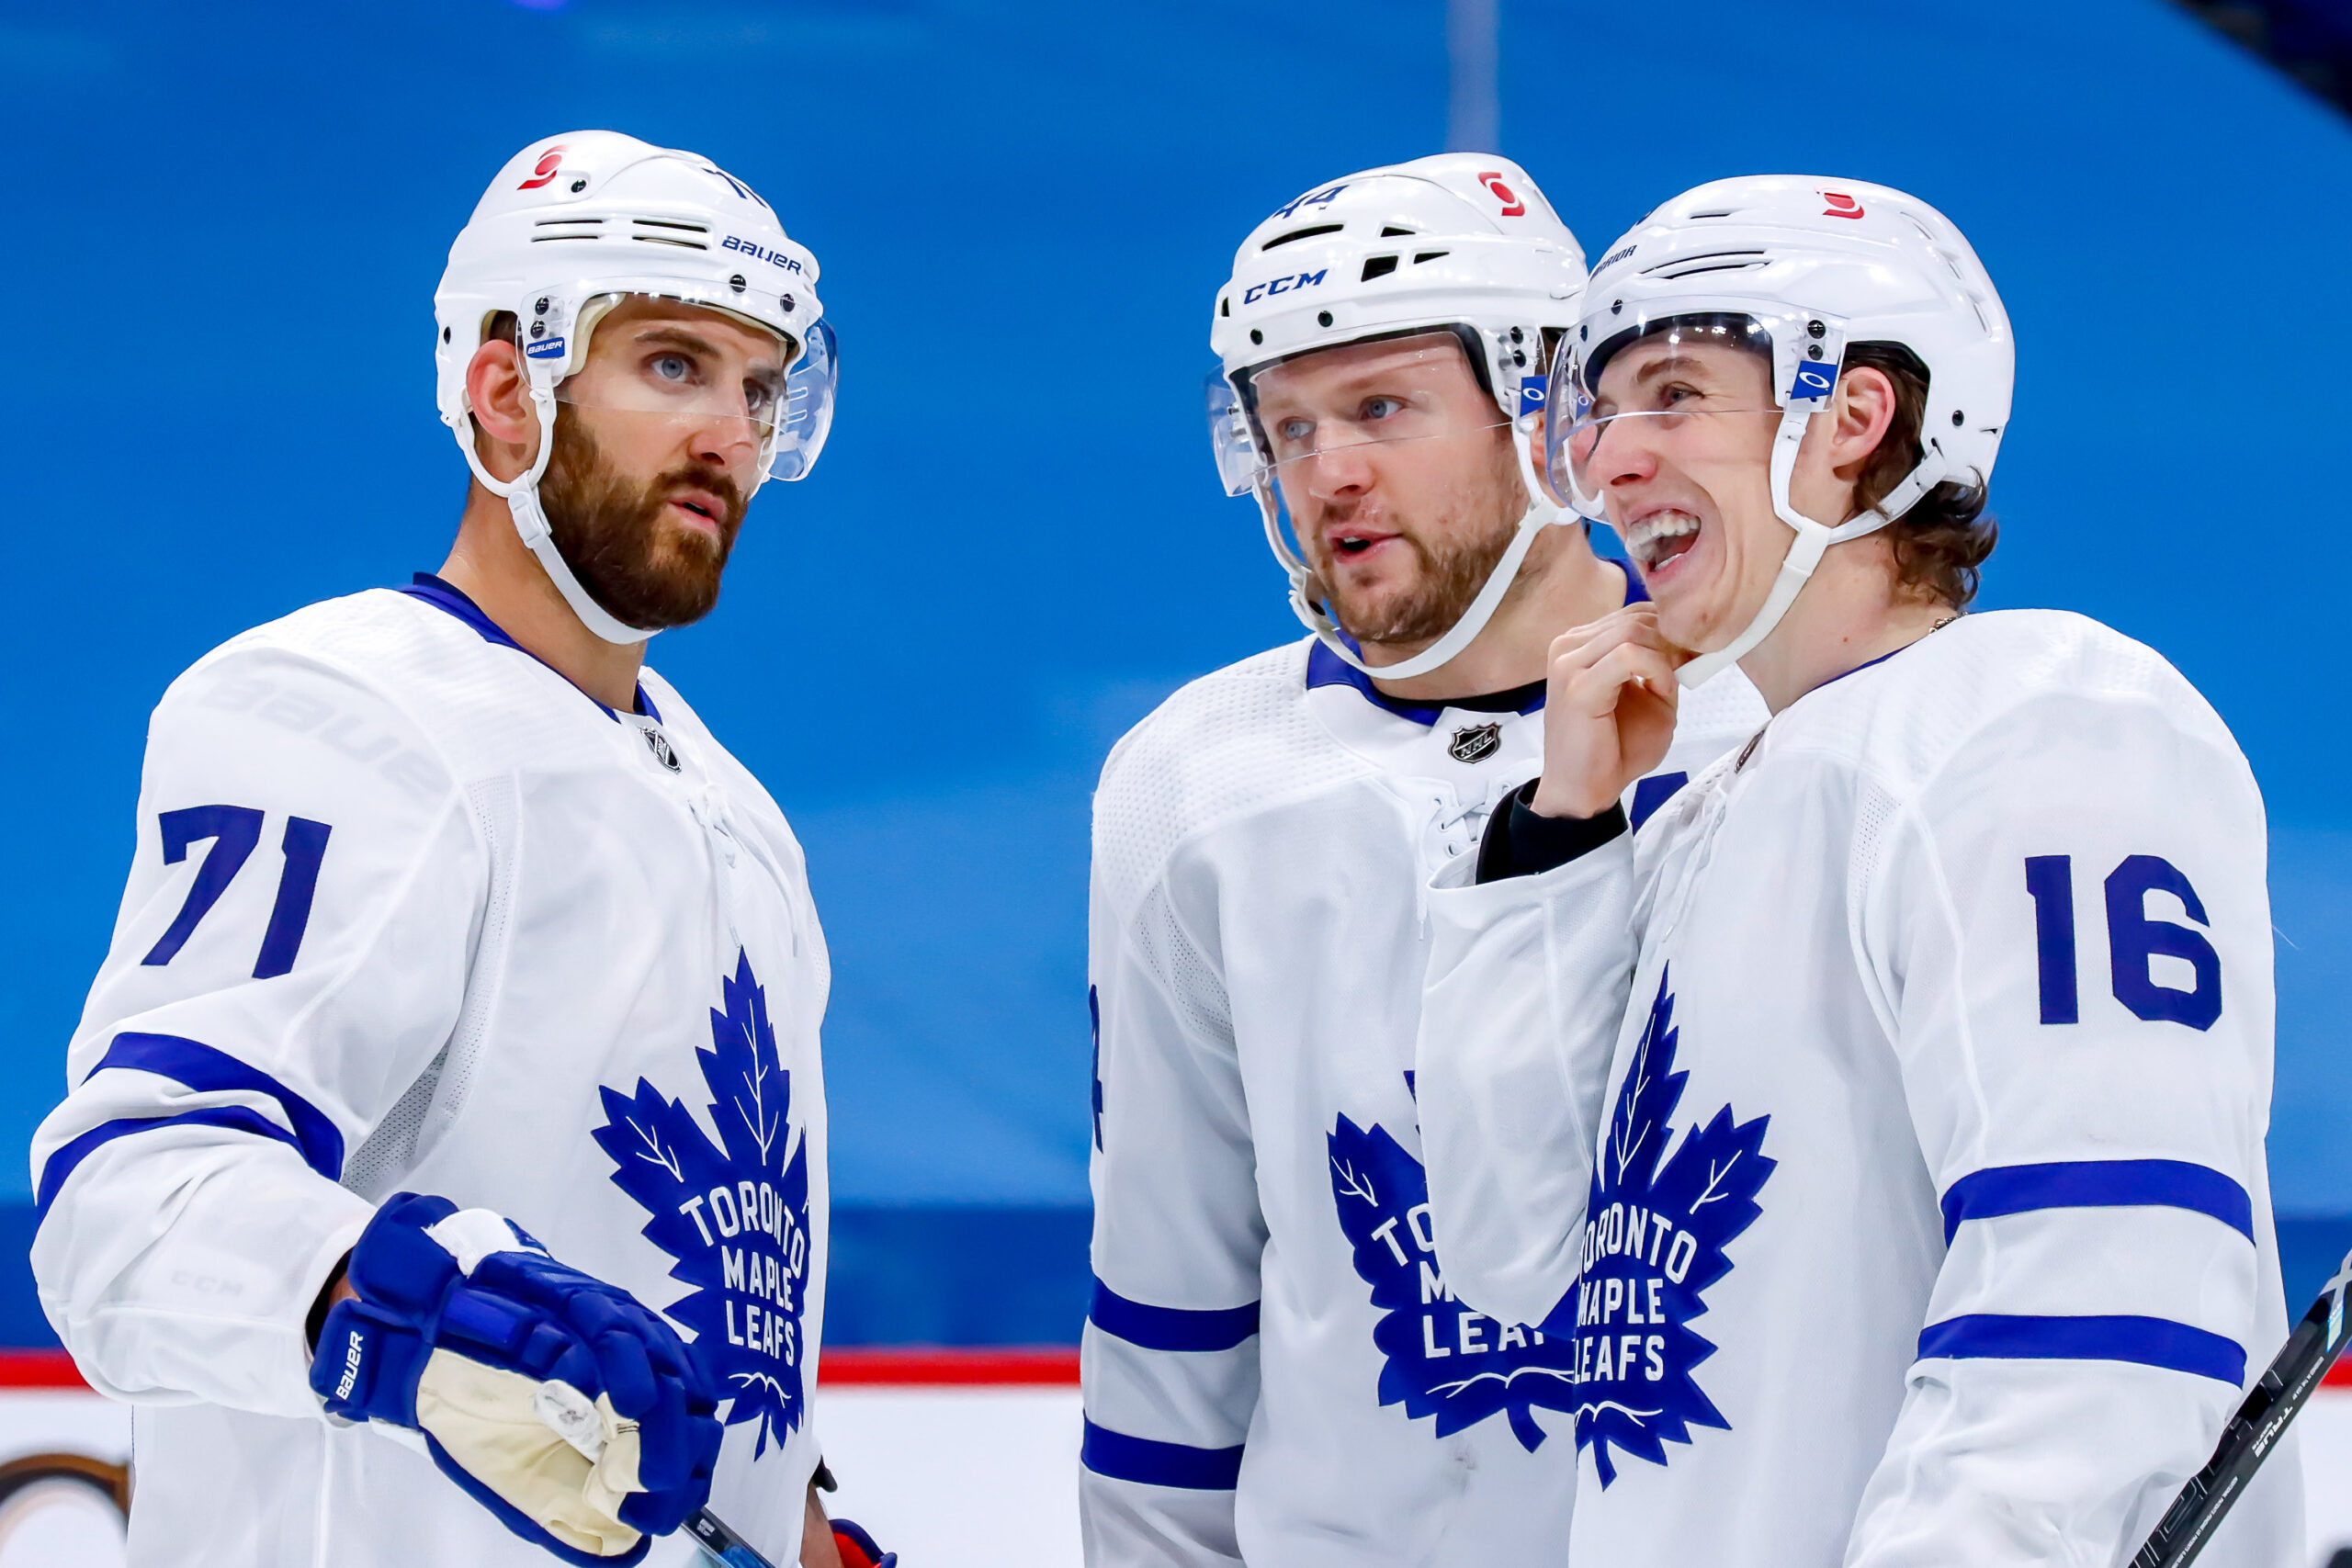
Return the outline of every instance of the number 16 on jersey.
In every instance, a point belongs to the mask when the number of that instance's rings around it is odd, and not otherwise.
[[[2188,877],[2160,855],[2128,854],[2103,880],[2114,998],[2143,1021],[2175,1021],[2203,1032],[2219,1019],[2222,1007],[2221,961],[2202,928],[2211,926],[2205,907]],[[2034,906],[2039,967],[2040,1022],[2073,1025],[2081,1020],[2072,856],[2046,855],[2025,858],[2023,877]],[[2147,905],[2152,894],[2171,895],[2194,926],[2150,915]],[[2189,982],[2185,987],[2159,978],[2159,959],[2173,961],[2165,973]]]

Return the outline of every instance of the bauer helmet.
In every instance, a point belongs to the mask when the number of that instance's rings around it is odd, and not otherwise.
[[[1796,534],[1764,605],[1729,645],[1684,665],[1680,679],[1694,686],[1753,649],[1780,622],[1829,546],[1862,536],[1894,521],[1942,482],[1981,492],[1988,483],[2010,408],[2015,357],[2008,321],[1992,281],[1970,245],[1945,216],[1907,194],[1863,182],[1797,176],[1750,176],[1704,184],[1660,206],[1609,251],[1592,276],[1574,338],[1551,366],[1543,468],[1552,494],[1588,517],[1603,520],[1602,497],[1580,471],[1610,420],[1627,414],[1596,414],[1594,397],[1609,358],[1633,343],[1668,330],[1724,334],[1769,357],[1774,401],[1781,414],[1769,469],[1773,511]],[[1907,348],[1928,374],[1918,465],[1870,510],[1834,523],[1809,518],[1793,510],[1789,486],[1809,419],[1828,411],[1847,350],[1869,343]]]
[[[813,466],[830,430],[838,359],[831,328],[821,321],[815,258],[787,236],[766,201],[707,159],[611,131],[592,130],[548,138],[516,153],[492,183],[455,243],[435,296],[437,401],[477,480],[507,502],[519,534],[582,623],[608,643],[640,643],[652,633],[620,622],[587,593],[553,542],[537,491],[551,453],[559,388],[586,362],[589,337],[601,317],[625,297],[648,296],[722,310],[782,340],[787,369],[776,407],[764,421],[756,487],[768,477],[797,480]],[[514,314],[529,392],[542,432],[535,464],[511,483],[494,479],[477,454],[465,375],[490,321],[499,311]]]
[[[1492,154],[1451,153],[1366,171],[1312,189],[1277,209],[1245,239],[1215,308],[1210,342],[1222,365],[1207,382],[1207,412],[1216,463],[1227,494],[1258,498],[1270,545],[1290,578],[1292,606],[1303,623],[1348,664],[1368,670],[1321,603],[1310,567],[1285,530],[1271,443],[1257,419],[1251,378],[1272,364],[1347,344],[1432,332],[1453,332],[1498,410],[1498,423],[1531,424],[1545,393],[1545,355],[1575,324],[1585,274],[1582,249],[1521,168]],[[1468,646],[1491,617],[1544,525],[1575,520],[1545,497],[1522,439],[1513,438],[1531,503],[1513,540],[1464,616],[1423,653],[1374,672],[1400,680],[1438,669]]]

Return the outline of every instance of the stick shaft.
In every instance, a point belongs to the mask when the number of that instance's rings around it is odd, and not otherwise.
[[[688,1516],[684,1527],[710,1558],[730,1568],[776,1568],[706,1506]]]
[[[2187,1483],[2132,1562],[2133,1568],[2188,1568],[2233,1506],[2342,1350],[2352,1325],[2346,1311],[2346,1292],[2352,1290],[2352,1256],[2347,1256],[2341,1269],[2290,1334],[2284,1347],[2251,1390],[2227,1426],[2214,1453],[2198,1475]]]

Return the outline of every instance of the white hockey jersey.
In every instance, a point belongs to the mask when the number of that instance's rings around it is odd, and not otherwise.
[[[1808,694],[1662,809],[1647,829],[1544,874],[1437,890],[1418,1078],[1437,1232],[1457,1292],[1485,1310],[1530,1318],[1568,1343],[1580,1484],[1568,1561],[1628,1568],[1905,1568],[2127,1563],[2287,1331],[2264,1161],[2274,1023],[2263,807],[2252,773],[2219,716],[2160,656],[2080,615],[2016,611],[1973,615]],[[2291,1451],[2269,1465],[2202,1562],[2273,1568],[2300,1562],[2300,1481]]]
[[[1396,702],[1308,638],[1190,683],[1119,742],[1096,795],[1091,943],[1096,1026],[1094,1302],[1081,1357],[1087,1421],[1080,1486],[1086,1556],[1092,1568],[1250,1562],[1305,1568],[1340,1564],[1523,1563],[1555,1554],[1572,1505],[1572,1443],[1547,1438],[1536,1413],[1558,1409],[1570,1343],[1463,1308],[1431,1250],[1413,1100],[1412,1057],[1426,942],[1422,889],[1434,868],[1472,856],[1487,810],[1540,767],[1542,686],[1510,696],[1503,712]],[[1638,813],[1655,809],[1684,774],[1754,732],[1765,712],[1751,685],[1736,673],[1689,699],[1674,756],[1636,791]]]
[[[711,1506],[775,1562],[795,1561],[817,1444],[808,1419],[823,1310],[827,1195],[819,1030],[830,974],[797,846],[776,806],[664,682],[646,671],[637,715],[609,711],[510,641],[453,588],[427,579],[316,605],[227,642],[173,682],[152,719],[132,867],[109,952],[69,1051],[69,1095],[37,1134],[31,1161],[42,1219],[31,1256],[46,1313],[94,1386],[138,1404],[131,1562],[243,1568],[546,1563],[420,1455],[363,1427],[330,1427],[307,1382],[306,1311],[380,1200],[398,1190],[433,1193],[514,1218],[565,1261],[663,1309],[702,1352],[728,1424]],[[653,1562],[693,1561],[684,1536],[655,1543]]]

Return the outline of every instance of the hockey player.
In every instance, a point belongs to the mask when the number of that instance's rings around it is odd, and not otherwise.
[[[1566,1341],[1458,1305],[1431,1247],[1413,1106],[1412,1049],[1425,943],[1420,889],[1431,870],[1468,852],[1490,806],[1536,768],[1544,661],[1552,636],[1640,595],[1622,566],[1595,557],[1576,517],[1544,502],[1512,423],[1541,394],[1544,352],[1573,321],[1583,255],[1524,172],[1491,155],[1446,155],[1349,175],[1288,201],[1245,240],[1212,317],[1211,433],[1230,493],[1256,496],[1310,636],[1191,683],[1114,749],[1096,798],[1091,943],[1096,1029],[1094,1303],[1084,1341],[1083,1532],[1091,1565],[1525,1563],[1554,1552],[1572,1503]],[[1760,703],[1736,674],[1689,705],[1682,739],[1634,789],[1637,814],[1763,719]]]
[[[174,682],[152,718],[132,866],[111,946],[69,1051],[69,1096],[40,1127],[31,1156],[41,1221],[32,1254],[45,1311],[93,1386],[137,1404],[132,1562],[237,1566],[684,1562],[695,1552],[678,1525],[703,1502],[773,1562],[841,1562],[808,1485],[820,1461],[810,1421],[827,1252],[825,1131],[818,1034],[830,972],[797,844],[771,798],[642,660],[648,636],[708,612],[747,502],[765,477],[799,478],[830,425],[833,358],[810,258],[756,195],[701,157],[595,130],[534,143],[502,170],[455,243],[436,298],[438,401],[474,476],[455,547],[438,576],[317,604],[226,642]]]
[[[1553,379],[1546,472],[1560,494],[1622,530],[1654,598],[1560,637],[1551,653],[1542,777],[1496,815],[1471,885],[1436,890],[1419,1077],[1435,1232],[1457,1292],[1482,1310],[1536,1322],[1568,1346],[1580,1463],[1570,1562],[1805,1568],[2127,1562],[2286,1332],[2264,1159],[2273,1020],[2263,803],[2220,717],[2158,654],[2075,614],[1963,614],[1995,536],[1981,510],[2012,397],[2010,327],[1987,274],[1950,220],[1908,195],[1856,182],[1774,176],[1719,181],[1673,199],[1611,249]],[[1662,751],[1680,678],[1736,659],[1774,710],[1770,726],[1628,836],[1616,795]],[[2204,1562],[2299,1562],[2297,1477],[2274,1462]]]

